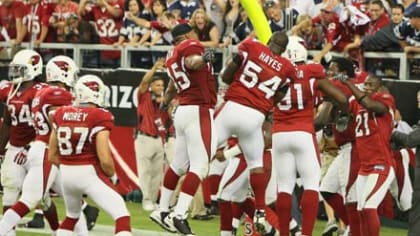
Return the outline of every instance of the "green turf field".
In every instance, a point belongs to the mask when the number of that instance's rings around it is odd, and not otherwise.
[[[131,219],[132,227],[136,229],[140,229],[150,231],[156,231],[156,234],[148,232],[147,235],[157,235],[155,236],[171,235],[165,233],[160,227],[155,224],[148,218],[149,212],[145,212],[138,203],[126,202],[132,217]],[[189,220],[191,227],[196,234],[202,236],[218,236],[218,220],[217,216],[214,220],[204,222],[202,221]],[[381,236],[404,236],[407,234],[407,230],[394,229],[383,227],[381,230]],[[97,224],[102,225],[113,226],[113,220],[108,215],[101,211],[98,219]],[[105,228],[101,226],[97,228],[94,228],[91,232],[92,235],[112,235],[113,230],[109,227],[106,229],[102,229]],[[61,198],[54,198],[54,202],[56,203],[59,214],[60,220],[62,220],[64,216],[64,205]],[[322,221],[318,221],[315,227],[314,236],[318,236],[321,235],[325,222]],[[50,235],[52,234],[26,232],[18,231],[17,236],[41,236]],[[134,232],[133,235],[141,236],[147,233]]]

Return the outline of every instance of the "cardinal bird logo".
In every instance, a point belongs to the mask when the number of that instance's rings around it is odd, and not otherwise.
[[[29,64],[34,65],[36,65],[40,62],[41,58],[39,55],[35,55],[31,57],[29,63]]]
[[[92,81],[90,82],[85,82],[84,85],[88,87],[93,91],[98,92],[99,90],[100,85],[96,82]]]
[[[64,61],[54,61],[55,64],[62,70],[66,72],[68,72],[70,69],[70,67],[68,63]]]

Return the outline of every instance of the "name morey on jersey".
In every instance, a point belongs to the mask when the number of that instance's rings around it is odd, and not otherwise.
[[[263,52],[261,52],[258,58],[260,60],[272,68],[277,71],[280,71],[282,67],[282,64],[278,61],[269,55],[268,55]]]
[[[85,121],[87,119],[88,113],[82,112],[65,112],[63,116],[63,120],[66,121]]]

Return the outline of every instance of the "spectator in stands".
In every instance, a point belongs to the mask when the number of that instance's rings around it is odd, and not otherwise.
[[[115,46],[122,45],[137,45],[137,43],[141,38],[144,34],[148,32],[148,30],[143,28],[139,26],[133,21],[126,17],[125,17],[123,21],[123,25],[121,29],[120,30],[118,42],[113,43]],[[142,16],[144,7],[143,3],[139,0],[130,0],[126,2],[126,5],[128,5],[128,10],[131,15],[136,17],[145,18],[149,16]]]
[[[264,3],[264,8],[269,20],[269,24],[272,32],[278,31],[289,30],[291,29],[293,25],[295,25],[297,18],[299,14],[295,9],[287,8],[286,7],[286,1],[284,0],[269,0]]]
[[[234,44],[237,44],[248,37],[248,36],[252,37],[255,36],[255,32],[253,31],[253,27],[248,17],[247,12],[243,9],[241,9],[240,13],[240,17],[241,21],[238,26],[234,29],[234,35],[235,37],[233,39]]]
[[[401,47],[399,41],[399,39],[395,36],[394,31],[395,26],[399,25],[403,21],[404,13],[404,7],[400,4],[392,6],[391,11],[392,14],[390,23],[379,30],[375,34],[371,35],[367,35],[363,38],[361,42],[361,46],[362,50],[367,51],[400,51]]]
[[[322,47],[322,45],[324,37],[321,27],[313,25],[310,20],[312,18],[308,15],[299,15],[297,19],[297,24],[300,24],[300,22],[304,22],[301,27],[299,31],[295,32],[294,31],[294,35],[299,37],[303,39],[304,41],[305,47],[309,50],[320,50]]]
[[[414,0],[402,0],[401,3],[404,6],[405,10],[404,15],[409,16],[411,12],[411,11],[415,9],[418,4],[419,6],[420,2],[417,0],[418,1]]]
[[[51,16],[49,19],[49,24],[56,32],[56,42],[66,42],[66,35],[72,33],[77,28],[77,24],[79,19],[78,12],[79,5],[77,3],[70,0],[59,0],[53,11]]]
[[[118,0],[81,0],[79,7],[79,14],[86,20],[93,21],[96,27],[96,30],[99,37],[99,43],[102,44],[111,45],[118,40],[119,31],[122,25],[123,13],[123,3]],[[101,52],[101,56],[100,60],[99,67],[107,67],[114,68],[119,66],[119,61],[122,54],[118,51],[109,51],[105,50]]]
[[[239,1],[240,0],[228,0],[226,4],[226,10],[223,16],[224,29],[222,41],[223,39],[223,42],[218,46],[222,47],[226,47],[228,46],[232,43],[232,39],[236,36],[234,36],[234,30],[241,22],[240,11],[241,13],[241,7]]]
[[[219,32],[225,32],[225,15],[228,10],[228,5],[231,4],[229,0],[203,0],[200,2],[202,2],[207,13],[209,17],[216,25],[219,30]]]
[[[169,30],[163,24],[164,21],[174,18],[173,14],[168,15],[167,9],[164,0],[152,0],[152,18],[150,19],[135,16],[130,13],[127,14],[127,18],[135,23],[140,26],[146,28],[151,29],[150,34],[145,35],[139,42],[140,45],[148,46],[152,46],[156,44],[171,44],[172,38],[167,36],[169,34]],[[165,36],[164,34],[168,34]]]
[[[210,19],[207,14],[205,10],[200,8],[200,9],[195,10],[191,18],[190,24],[192,27],[194,31],[198,36],[198,38],[205,47],[211,47],[215,48],[219,46],[220,33],[218,29],[215,24]]]
[[[140,182],[140,186],[143,194],[143,200],[142,205],[144,210],[149,211],[154,210],[158,195],[160,184],[163,178],[164,154],[164,142],[166,138],[166,130],[164,125],[169,117],[167,113],[158,108],[163,99],[164,81],[163,77],[155,76],[156,70],[164,68],[164,59],[160,58],[155,63],[151,69],[144,75],[138,87],[138,92],[137,97],[138,101],[137,114],[138,125],[137,130],[137,137],[135,141],[135,147],[137,159],[137,168]]]
[[[24,35],[22,29],[23,27],[22,20],[25,14],[23,2],[16,0],[2,0],[0,6],[0,41],[9,41],[14,49],[13,51],[16,51],[16,45],[18,45],[22,42]],[[9,58],[9,55],[7,55],[6,48],[0,48],[0,57],[4,57]],[[5,32],[5,34],[2,33]],[[10,56],[13,57],[13,55]]]
[[[191,19],[193,12],[199,8],[200,8],[200,2],[197,0],[175,0],[170,4],[170,8],[167,9],[172,12],[173,12],[174,15],[182,19],[186,19],[187,20]]]
[[[381,0],[375,0],[370,2],[368,9],[368,13],[370,17],[370,22],[365,25],[361,26],[361,28],[360,32],[357,32],[352,43],[350,43],[346,46],[344,50],[347,52],[353,49],[358,49],[360,46],[362,41],[362,37],[366,35],[373,35],[378,31],[390,23],[390,21],[386,11],[385,10],[384,6]]]
[[[322,49],[319,53],[315,55],[313,60],[319,63],[324,56],[329,52],[333,50],[341,52],[344,48],[351,40],[347,34],[343,25],[339,21],[339,17],[335,11],[336,3],[331,3],[327,2],[329,3],[324,4],[319,15],[315,17],[310,20],[311,24],[316,26],[318,25],[322,27],[323,33],[325,36],[325,40],[324,45]],[[304,25],[306,25],[309,20],[301,22],[297,25],[292,28],[292,32],[299,32]]]
[[[400,44],[404,51],[409,55],[420,53],[420,34],[418,33],[420,30],[420,7],[416,7],[410,12],[409,17],[409,21],[402,21],[399,25],[395,27],[394,32],[396,37],[400,39]]]

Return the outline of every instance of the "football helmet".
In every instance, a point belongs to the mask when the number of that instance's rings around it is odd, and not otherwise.
[[[79,104],[84,103],[92,103],[97,105],[101,107],[105,107],[105,96],[106,88],[103,82],[98,76],[94,75],[85,75],[80,77],[76,83],[74,87],[75,97],[76,97],[75,101]]]
[[[308,56],[308,52],[304,45],[303,46],[303,41],[300,37],[294,36],[289,36],[289,42],[287,46],[286,50],[283,55],[283,56],[287,58],[294,63],[301,62],[306,62]]]
[[[65,56],[59,55],[61,56],[56,56],[49,60],[46,66],[46,82],[60,82],[64,84],[69,87],[73,87],[74,83],[74,82],[77,78],[77,75],[79,71],[78,67],[72,59],[66,56]]]
[[[15,84],[19,84],[26,81],[30,81],[34,79],[38,76],[42,74],[43,61],[41,55],[35,51],[27,49],[25,49],[16,53],[11,62],[9,66],[9,79]]]

